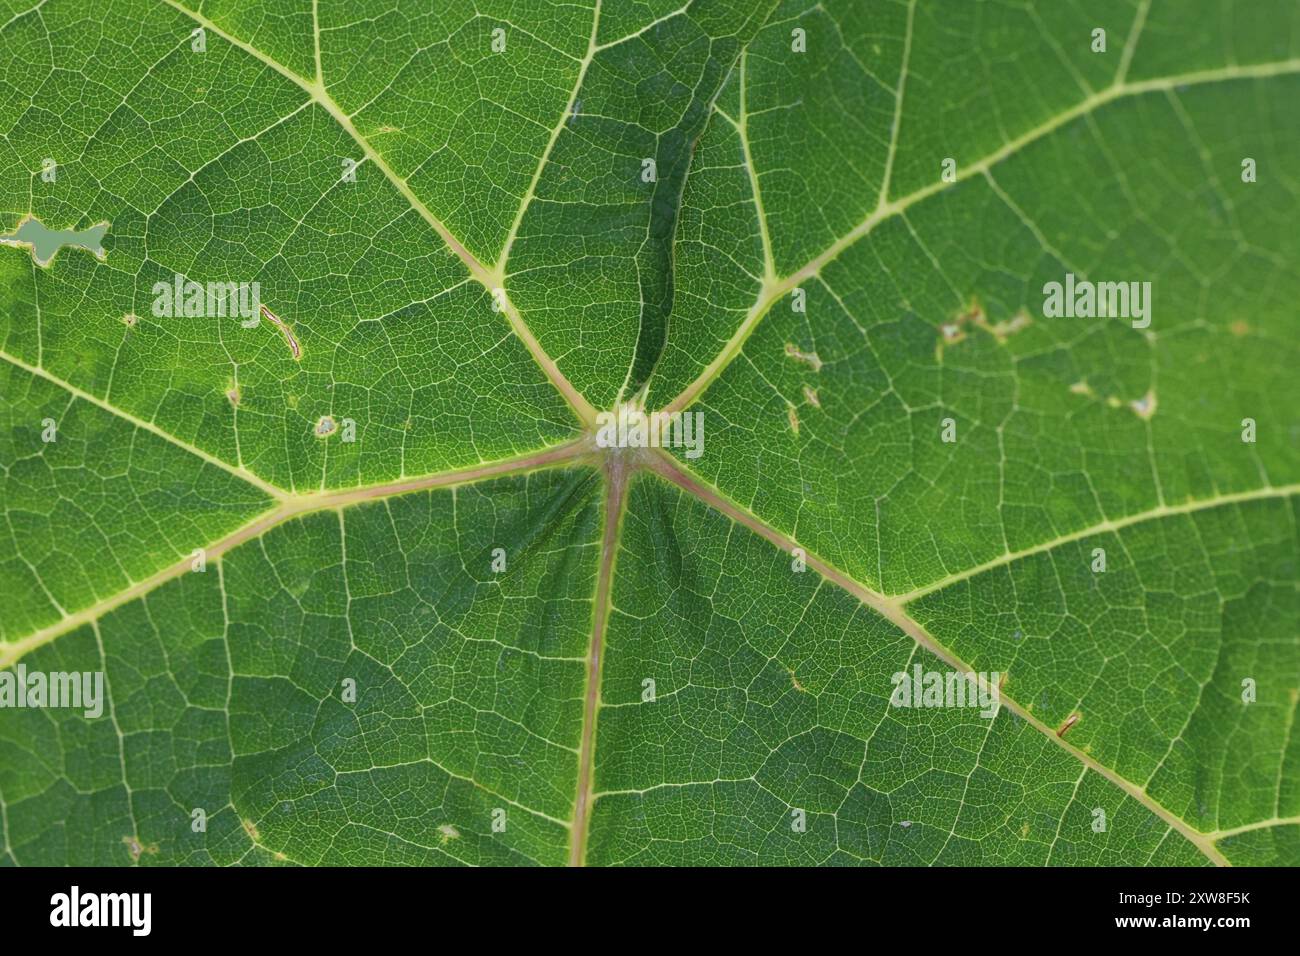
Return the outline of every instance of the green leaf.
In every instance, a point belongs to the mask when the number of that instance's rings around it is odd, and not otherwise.
[[[1005,5],[914,0],[360,3],[356,1],[20,0],[0,15],[0,56],[17,66],[0,89],[0,817],[0,862],[8,864],[575,864],[1300,865],[1300,389],[1292,324],[1300,291],[1299,181],[1300,11],[1287,0]],[[1053,316],[1045,294],[1068,274],[1087,282],[1151,283],[1144,317]],[[703,447],[608,448],[605,413],[622,408],[698,415]],[[159,305],[179,281],[200,284],[196,310]],[[213,313],[225,283],[258,293]]]

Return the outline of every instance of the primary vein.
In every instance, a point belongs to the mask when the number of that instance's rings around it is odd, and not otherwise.
[[[257,538],[286,521],[326,509],[338,508],[410,492],[473,482],[487,478],[514,475],[579,459],[592,453],[591,444],[584,438],[537,453],[411,479],[339,491],[282,496],[278,506],[259,515],[231,533],[201,549],[207,559],[217,558],[241,544]],[[108,597],[15,641],[0,642],[0,669],[10,666],[27,653],[103,616],[110,611],[132,600],[143,597],[158,587],[190,570],[192,558],[187,555],[151,575]]]
[[[622,519],[626,504],[626,490],[630,474],[625,462],[618,456],[606,456],[605,501],[600,564],[595,593],[579,758],[569,863],[572,867],[585,865],[588,829],[595,796],[593,792],[596,727],[601,701],[600,686],[604,653],[604,642],[612,600],[612,584],[620,538]]]
[[[1078,531],[1070,532],[1017,551],[1008,551],[997,557],[968,569],[948,575],[906,593],[895,595],[893,599],[905,604],[936,591],[985,572],[1052,549],[1064,544],[1101,534],[1114,532],[1135,524],[1167,516],[1188,514],[1229,504],[1300,494],[1300,482],[1282,486],[1266,486],[1253,490],[1215,495],[1207,498],[1190,498],[1181,504],[1163,505],[1115,519],[1107,519]]]
[[[1158,802],[1142,787],[1117,773],[1068,743],[1029,711],[1002,692],[999,696],[1002,704],[1064,750],[1131,796],[1183,836],[1216,865],[1227,866],[1228,862],[1215,845],[1214,837],[1198,831]],[[918,622],[909,615],[898,598],[890,597],[867,587],[810,552],[806,552],[807,565],[891,622],[920,645],[957,671],[974,673],[974,669],[941,644]],[[669,456],[658,450],[649,468],[665,479],[787,552],[796,546],[796,542],[679,467]]]
[[[1288,60],[1202,71],[1132,83],[1117,83],[1093,95],[1015,138],[973,163],[961,165],[951,183],[939,180],[892,201],[882,198],[862,222],[795,271],[782,278],[765,281],[745,317],[719,353],[699,375],[665,406],[665,412],[681,411],[698,398],[740,352],[749,336],[774,303],[804,282],[819,275],[822,269],[848,248],[871,233],[880,223],[905,213],[908,208],[986,171],[1014,155],[1029,145],[1065,125],[1117,100],[1150,92],[1167,91],[1183,86],[1238,79],[1263,78],[1300,72],[1300,57]]]
[[[564,397],[583,424],[595,422],[595,410],[581,393],[569,382],[526,324],[504,288],[504,277],[498,269],[484,265],[417,196],[406,181],[393,170],[382,156],[356,129],[351,119],[331,97],[320,80],[309,81],[248,43],[226,32],[211,20],[173,0],[164,0],[171,6],[233,45],[258,59],[294,83],[331,116],[362,150],[366,159],[373,163],[461,260],[474,278],[490,292],[514,331],[552,384]]]
[[[92,404],[194,455],[202,460],[239,478],[277,500],[285,500],[287,496],[285,491],[265,481],[242,466],[233,465],[218,457],[169,433],[152,422],[138,417],[54,375],[43,368],[26,362],[0,349],[0,358],[30,374],[37,376],[58,386],[76,398]]]

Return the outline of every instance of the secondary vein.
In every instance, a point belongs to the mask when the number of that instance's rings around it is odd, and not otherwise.
[[[278,506],[259,515],[226,536],[203,547],[206,559],[215,559],[243,543],[257,538],[284,522],[311,513],[410,492],[473,482],[487,478],[516,474],[575,461],[593,453],[590,442],[585,438],[528,455],[412,479],[339,491],[285,496]],[[163,584],[189,571],[192,557],[186,556],[101,601],[63,617],[58,621],[15,641],[0,642],[0,669],[10,666],[26,654],[86,624],[96,621],[113,609],[148,594]]]
[[[1216,847],[1214,837],[1196,830],[1153,798],[1144,788],[1127,779],[1071,745],[1021,705],[1001,692],[1001,704],[1030,724],[1048,739],[1117,786],[1182,835],[1216,865],[1227,866],[1229,862]],[[902,602],[867,587],[804,548],[807,565],[883,616],[923,647],[956,671],[974,673],[974,669],[941,644],[918,622],[907,613]],[[657,450],[648,467],[654,472],[787,552],[796,546],[796,542],[684,470],[665,453]]]
[[[951,183],[939,180],[893,201],[881,199],[862,222],[795,271],[782,278],[764,282],[747,314],[720,352],[699,375],[665,406],[664,411],[681,411],[700,396],[740,352],[746,340],[774,303],[804,282],[819,275],[822,269],[883,222],[904,213],[910,207],[986,171],[1014,155],[1035,141],[1111,102],[1145,93],[1171,90],[1184,86],[1238,79],[1263,78],[1300,72],[1300,57],[1288,60],[1202,71],[1132,83],[1117,83],[1093,95],[1011,140],[973,163],[962,165]]]
[[[366,159],[373,163],[461,260],[474,278],[490,292],[514,331],[553,385],[564,397],[582,423],[591,425],[595,420],[595,410],[586,399],[567,379],[534,335],[505,291],[503,275],[495,268],[484,265],[417,196],[406,181],[393,170],[382,156],[356,129],[351,119],[327,92],[322,82],[306,79],[250,44],[226,32],[211,20],[173,0],[163,1],[228,42],[258,59],[294,83],[331,116],[362,150]]]

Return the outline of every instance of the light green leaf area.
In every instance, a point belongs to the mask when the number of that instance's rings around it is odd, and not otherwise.
[[[1119,788],[1076,761],[1026,722],[1006,711],[990,721],[974,710],[889,707],[892,673],[943,665],[900,630],[814,574],[791,576],[788,559],[748,530],[652,478],[640,481],[630,495],[606,652],[590,862],[648,864],[1040,864],[1191,863],[1199,857],[1195,847]],[[1089,825],[1098,806],[1114,824],[1095,835]],[[643,674],[655,679],[655,701],[642,702]],[[792,827],[792,813],[806,814],[806,832]]]
[[[1293,340],[1300,258],[1300,11],[1291,0],[1107,0],[1091,3],[906,0],[449,0],[435,4],[357,0],[12,0],[0,16],[0,741],[0,863],[7,865],[1300,865],[1300,351]],[[607,448],[597,416],[621,406],[701,415],[704,447]],[[1045,285],[1078,280],[1151,284],[1144,317],[1050,317]],[[160,287],[257,285],[252,312],[160,306]],[[31,219],[66,242],[51,259],[13,234]],[[77,706],[48,706],[67,674],[88,676]],[[931,677],[971,698],[928,700],[919,687]],[[107,224],[100,256],[68,238]]]
[[[573,418],[490,300],[435,230],[321,102],[272,66],[211,32],[206,53],[193,53],[189,33],[198,22],[166,4],[53,4],[14,19],[0,35],[5,62],[26,64],[22,82],[4,93],[4,185],[0,192],[0,229],[31,215],[53,229],[110,221],[104,265],[74,250],[60,251],[51,268],[5,274],[13,305],[0,320],[0,352],[103,399],[234,466],[291,491],[375,483],[503,458],[559,442],[575,434]],[[268,318],[247,329],[236,319],[154,315],[155,282],[171,283],[177,274],[196,282],[258,282],[261,302],[289,328],[301,355]],[[326,416],[354,421],[360,442],[318,438],[313,429]],[[57,183],[44,183],[37,174],[45,156],[60,162]],[[355,182],[346,181],[344,160],[356,161]]]
[[[208,573],[185,575],[24,657],[27,668],[50,670],[103,670],[110,702],[102,720],[63,711],[7,711],[0,725],[0,790],[5,796],[10,862],[63,864],[252,862],[282,859],[311,864],[552,863],[564,861],[576,771],[599,518],[596,474],[578,469],[403,496],[302,518],[234,551]],[[488,570],[493,545],[512,541],[513,560],[501,576]],[[190,813],[205,810],[207,832],[193,832]],[[356,706],[344,703],[345,680],[357,687]],[[492,833],[492,813],[504,814],[505,832]]]
[[[154,571],[160,561],[175,560],[222,537],[271,505],[266,493],[148,430],[17,366],[0,362],[0,459],[5,463],[0,478],[6,521],[0,528],[0,590],[5,596],[0,638],[11,642],[60,620],[66,614],[110,598]],[[54,440],[46,443],[39,437],[49,427]]]

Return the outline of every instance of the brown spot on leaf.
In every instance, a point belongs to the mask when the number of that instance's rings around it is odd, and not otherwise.
[[[816,352],[803,352],[798,347],[791,343],[787,343],[785,347],[785,355],[809,365],[816,372],[820,372],[823,363]]]
[[[297,361],[301,359],[302,350],[296,338],[288,325],[263,304],[260,308],[260,312],[279,329],[290,348],[293,358]]]
[[[821,408],[821,403],[817,390],[805,385],[803,387],[803,392],[806,402],[814,407]]]
[[[137,836],[125,836],[121,841],[126,845],[127,850],[133,861],[138,861],[142,854],[148,854],[152,855],[158,853],[158,848],[157,844],[144,845]]]
[[[1249,324],[1244,320],[1237,320],[1229,327],[1232,334],[1238,337],[1244,337],[1251,331]]]
[[[941,345],[951,345],[966,339],[968,326],[980,328],[992,335],[1000,344],[1004,344],[1008,338],[1032,324],[1032,320],[1028,312],[1022,309],[1010,318],[989,324],[987,316],[979,301],[975,298],[966,309],[951,320],[940,325]]]
[[[967,335],[966,327],[971,324],[982,325],[984,321],[984,313],[977,300],[973,300],[966,310],[958,314],[950,321],[941,324],[939,328],[941,335],[939,346],[940,352],[944,346],[958,343],[965,339]]]
[[[255,842],[260,841],[260,833],[254,822],[250,819],[242,819],[241,821],[243,828],[249,837]]]
[[[1022,309],[1009,319],[990,325],[982,320],[978,323],[987,329],[997,340],[1000,344],[1004,344],[1008,338],[1032,324],[1032,320],[1027,312]]]
[[[1068,718],[1057,731],[1058,738],[1062,738],[1065,734],[1079,719],[1080,715],[1075,713]]]
[[[789,405],[787,409],[788,421],[793,432],[797,435],[799,431],[799,421],[796,409],[793,405]]]
[[[327,437],[332,434],[337,430],[337,425],[332,416],[326,415],[319,419],[314,429],[314,434],[318,437]]]
[[[121,320],[129,329],[137,325],[139,320],[137,315],[133,313],[128,313],[123,316]]]

